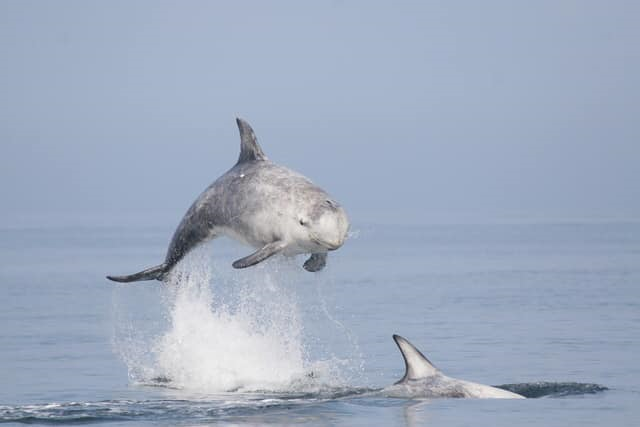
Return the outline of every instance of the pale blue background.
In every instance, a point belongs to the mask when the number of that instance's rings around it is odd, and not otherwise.
[[[547,426],[638,425],[640,300],[640,24],[640,3],[628,1],[308,2],[0,1],[0,301],[0,421],[97,422],[176,425],[186,423],[346,425]],[[233,395],[193,402],[179,390],[142,386],[129,376],[117,348],[119,320],[137,319],[131,327],[136,333],[153,335],[161,311],[171,309],[159,284],[113,285],[104,275],[129,273],[160,262],[176,225],[195,196],[233,164],[238,155],[237,114],[251,121],[268,156],[312,178],[347,206],[355,233],[318,276],[297,269],[292,293],[304,318],[305,342],[312,362],[333,354],[347,361],[348,387],[383,387],[403,376],[403,363],[390,337],[394,332],[407,336],[449,375],[489,384],[544,381],[595,382],[611,389],[597,394],[509,402],[454,400],[423,402],[376,398],[318,400],[315,394],[295,405],[287,400],[271,407]],[[257,275],[283,261],[275,258],[253,270],[232,270],[231,261],[247,254],[247,248],[218,239],[207,248],[220,274],[212,286],[216,291],[233,289],[234,278]]]
[[[232,165],[238,154],[238,136],[233,119],[237,114],[251,121],[269,157],[311,177],[346,205],[354,221],[405,223],[446,222],[637,219],[640,215],[640,98],[639,3],[622,1],[466,2],[302,2],[0,1],[0,221],[6,225],[152,223],[173,226],[199,192]]]

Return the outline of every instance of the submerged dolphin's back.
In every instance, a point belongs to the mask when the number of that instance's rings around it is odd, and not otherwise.
[[[393,337],[404,359],[406,371],[404,377],[392,386],[384,390],[387,395],[398,397],[419,397],[434,398],[439,397],[462,398],[525,398],[515,393],[490,386],[457,379],[446,376],[440,371],[412,344],[404,338],[395,334]]]

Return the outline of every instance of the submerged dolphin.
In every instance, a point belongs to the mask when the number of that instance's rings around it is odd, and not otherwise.
[[[238,117],[237,122],[241,139],[241,149],[238,161],[232,168],[213,183],[198,197],[186,213],[174,234],[163,263],[134,274],[123,276],[106,276],[111,280],[119,282],[129,282],[145,280],[162,280],[183,257],[197,246],[219,236],[224,235],[254,247],[257,251],[234,262],[233,267],[244,268],[254,265],[278,253],[290,256],[307,253],[312,254],[304,264],[305,269],[312,272],[321,270],[326,264],[327,252],[342,247],[350,224],[343,208],[323,190],[302,175],[270,161],[263,152],[250,125]]]
[[[441,372],[414,346],[406,339],[398,335],[392,335],[405,361],[406,371],[404,377],[393,385],[384,389],[384,394],[393,397],[422,397],[433,398],[440,397],[463,398],[524,398],[524,396],[494,387],[448,377]]]

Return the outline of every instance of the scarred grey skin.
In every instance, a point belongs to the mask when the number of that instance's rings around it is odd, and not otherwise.
[[[525,397],[505,390],[490,386],[457,379],[446,376],[433,365],[421,352],[406,339],[398,335],[393,335],[394,340],[398,346],[405,362],[406,371],[404,377],[393,385],[384,389],[383,394],[391,397],[416,398],[437,398],[441,397],[456,398],[503,398],[520,399]]]
[[[327,252],[341,247],[347,236],[349,221],[343,208],[328,194],[302,175],[270,161],[263,152],[250,125],[242,119],[237,119],[241,140],[241,152],[236,165],[210,185],[195,201],[184,216],[173,236],[164,263],[128,276],[107,276],[111,281],[128,282],[143,280],[162,280],[182,258],[197,246],[214,238],[225,235],[257,249],[257,251],[232,263],[235,268],[245,268],[256,264],[278,253],[290,256],[307,253],[312,254],[303,267],[309,271],[320,271],[326,264]]]

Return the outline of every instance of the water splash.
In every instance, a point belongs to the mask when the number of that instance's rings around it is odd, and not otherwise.
[[[319,303],[320,310],[326,319],[330,322],[344,335],[348,342],[348,346],[351,350],[351,353],[348,359],[338,359],[334,354],[333,359],[337,361],[343,365],[344,372],[349,374],[348,375],[349,380],[353,380],[359,377],[361,377],[364,371],[364,357],[362,353],[357,339],[349,329],[339,320],[332,315],[327,305],[327,300],[320,285],[316,284],[317,299]]]
[[[255,287],[264,291],[252,291],[243,285],[240,290],[241,297],[234,305],[227,302],[212,309],[213,297],[209,283],[211,279],[211,272],[204,262],[187,262],[177,269],[168,282],[171,298],[170,329],[156,344],[154,351],[157,355],[158,368],[178,387],[209,391],[254,390],[260,389],[273,390],[280,389],[305,374],[305,364],[300,337],[301,327],[294,297],[280,288],[278,283],[266,273],[263,283],[256,283]]]
[[[309,392],[344,386],[341,371],[347,362],[338,359],[314,361],[304,345],[304,329],[297,296],[299,266],[281,259],[267,262],[238,274],[221,274],[201,249],[192,253],[175,268],[163,287],[157,286],[164,327],[152,337],[137,334],[134,327],[121,320],[115,347],[128,367],[130,377],[136,382],[157,384],[192,391],[210,393],[229,391],[266,391]]]

